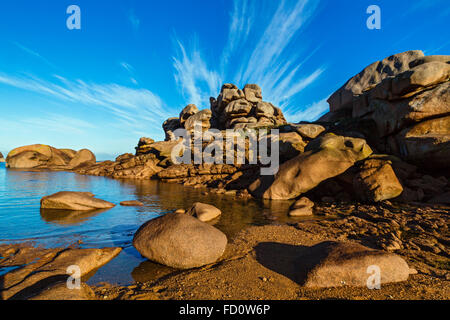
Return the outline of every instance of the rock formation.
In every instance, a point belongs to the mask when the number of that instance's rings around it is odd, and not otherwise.
[[[0,163],[5,162],[5,160],[2,153],[0,151]]]
[[[51,296],[48,287],[58,286],[62,282],[67,289],[67,280],[68,278],[67,267],[75,265],[80,268],[80,276],[84,276],[90,272],[106,264],[120,253],[122,249],[117,247],[98,249],[84,249],[64,248],[50,249],[36,248],[25,245],[0,245],[0,256],[6,257],[0,261],[0,267],[5,268],[14,267],[13,271],[1,276],[2,285],[0,287],[0,299],[4,300],[13,299],[26,299],[34,297],[37,299],[45,299]],[[78,290],[64,290],[63,293],[67,295],[66,298],[72,297],[75,299],[83,298]],[[61,287],[57,290],[61,293]],[[20,265],[22,268],[15,268]]]
[[[329,98],[330,112],[319,120],[351,124],[366,134],[369,144],[382,152],[396,155],[409,162],[433,169],[448,168],[450,153],[450,124],[449,120],[450,106],[450,56],[426,56],[420,51],[409,51],[388,57],[367,67],[349,81]],[[372,130],[368,135],[366,130]]]
[[[15,149],[8,156],[6,164],[10,167],[74,169],[77,173],[105,176],[116,178],[153,179],[193,186],[206,186],[219,193],[233,192],[238,196],[252,196],[270,199],[293,199],[306,196],[315,202],[324,200],[377,202],[392,199],[405,202],[418,201],[430,201],[448,203],[449,186],[450,131],[450,56],[426,56],[420,51],[410,51],[394,55],[372,64],[353,77],[329,98],[330,112],[313,123],[287,123],[280,109],[268,102],[263,101],[261,88],[255,84],[248,84],[242,90],[232,84],[224,84],[217,98],[210,98],[210,108],[201,110],[191,103],[181,110],[179,116],[168,119],[163,123],[166,140],[157,142],[150,138],[140,138],[135,154],[124,154],[111,161],[96,163],[88,150],[73,151],[38,145]],[[228,156],[223,153],[223,164],[196,164],[191,156],[191,163],[175,164],[171,156],[174,148],[184,141],[174,135],[177,129],[193,130],[196,123],[202,130],[215,129],[223,133],[228,129],[279,129],[279,135],[267,135],[268,141],[278,141],[280,167],[276,176],[261,176],[260,170],[263,165],[258,157],[256,163],[250,163],[249,136],[244,136],[244,164],[239,164],[237,151],[231,151],[232,163],[226,162]],[[212,145],[217,144],[228,147],[227,141],[216,141],[214,137],[205,138],[199,146],[192,137],[186,144],[191,146],[191,152],[204,151]],[[268,143],[270,154],[272,144]]]
[[[262,101],[262,90],[257,84],[247,84],[242,90],[232,84],[224,84],[217,98],[210,98],[210,109],[199,110],[195,105],[191,104],[185,107],[181,112],[178,118],[169,118],[164,122],[163,127],[166,134],[166,140],[173,140],[175,138],[172,132],[179,128],[184,128],[189,131],[194,129],[194,123],[199,122],[204,130],[211,128],[222,130],[229,129],[257,128],[267,126],[276,126],[286,124],[286,121],[280,108],[275,107],[272,103]]]
[[[280,200],[293,199],[312,189],[327,179],[337,176],[343,173],[357,162],[366,158],[372,153],[371,148],[366,144],[365,140],[361,139],[338,136],[332,134],[328,134],[315,140],[308,145],[308,151],[284,163],[275,176],[263,176],[250,185],[249,190],[253,195],[267,199]]]
[[[92,165],[96,163],[96,157],[91,151],[84,149],[77,151],[69,149],[58,149],[47,145],[37,144],[35,145],[23,146],[10,151],[6,159],[6,168],[25,169],[56,169],[65,170],[83,167]]]

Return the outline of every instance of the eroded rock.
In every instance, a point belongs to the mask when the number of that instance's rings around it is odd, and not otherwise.
[[[78,266],[81,277],[106,264],[120,253],[121,248],[85,249],[75,249],[71,248],[63,249],[48,249],[36,248],[24,245],[4,245],[0,247],[0,256],[6,257],[0,261],[0,267],[21,266],[1,276],[0,277],[0,298],[7,300],[10,299],[27,299],[33,297],[44,300],[50,297],[57,298],[56,292],[61,292],[61,287],[56,284],[68,281],[69,274],[67,270],[69,266]],[[81,297],[75,295],[71,297],[76,299]],[[45,288],[54,287],[48,291]]]

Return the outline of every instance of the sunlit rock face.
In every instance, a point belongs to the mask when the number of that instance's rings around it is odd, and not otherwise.
[[[415,50],[399,53],[372,64],[353,77],[329,98],[330,112],[321,118],[319,121],[339,123],[364,123],[366,128],[370,127],[374,129],[367,136],[368,142],[382,152],[399,156],[405,160],[421,166],[433,169],[448,168],[450,155],[450,56],[425,56],[422,51]]]
[[[39,169],[73,169],[78,167],[89,166],[96,163],[96,157],[90,150],[84,149],[77,151],[69,149],[58,149],[51,146],[39,144],[25,146],[13,149],[8,155],[6,159],[6,167],[16,169],[30,169],[34,168]]]

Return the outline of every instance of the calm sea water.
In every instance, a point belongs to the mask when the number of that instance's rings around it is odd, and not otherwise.
[[[198,201],[214,205],[222,210],[222,216],[215,226],[223,231],[230,239],[245,226],[267,224],[277,220],[286,221],[289,202],[261,202],[254,200],[241,200],[227,195],[203,194],[203,190],[186,187],[176,184],[162,183],[155,181],[119,180],[102,177],[86,176],[68,172],[24,171],[6,169],[4,163],[0,163],[0,243],[31,241],[46,247],[66,246],[81,241],[81,248],[95,248],[113,246],[123,247],[122,253],[108,264],[100,269],[88,279],[88,283],[95,284],[103,281],[122,285],[154,279],[175,270],[147,261],[133,247],[131,243],[135,231],[146,221],[180,208],[187,208]],[[60,191],[90,191],[97,197],[117,204],[125,200],[138,200],[144,203],[144,207],[123,207],[119,205],[109,210],[78,214],[68,211],[40,211],[40,198]]]

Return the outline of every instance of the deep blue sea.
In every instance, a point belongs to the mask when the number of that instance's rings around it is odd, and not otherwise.
[[[147,261],[132,247],[131,242],[135,231],[146,221],[180,208],[187,208],[197,201],[212,204],[222,210],[222,215],[216,226],[231,238],[239,231],[247,226],[264,224],[279,220],[285,221],[289,203],[275,203],[236,199],[232,196],[213,194],[203,194],[205,190],[186,187],[176,184],[162,183],[157,181],[117,180],[103,177],[87,176],[69,172],[25,171],[5,169],[5,163],[0,163],[0,243],[32,241],[46,247],[66,246],[80,241],[83,248],[96,248],[112,246],[123,247],[122,253],[108,264],[100,269],[87,282],[93,284],[103,281],[122,285],[149,280],[173,271],[169,268]],[[86,191],[94,193],[96,197],[115,203],[117,206],[106,211],[75,214],[69,211],[48,212],[40,210],[40,198],[60,191]],[[126,200],[138,200],[144,203],[144,207],[123,207],[117,204]]]

